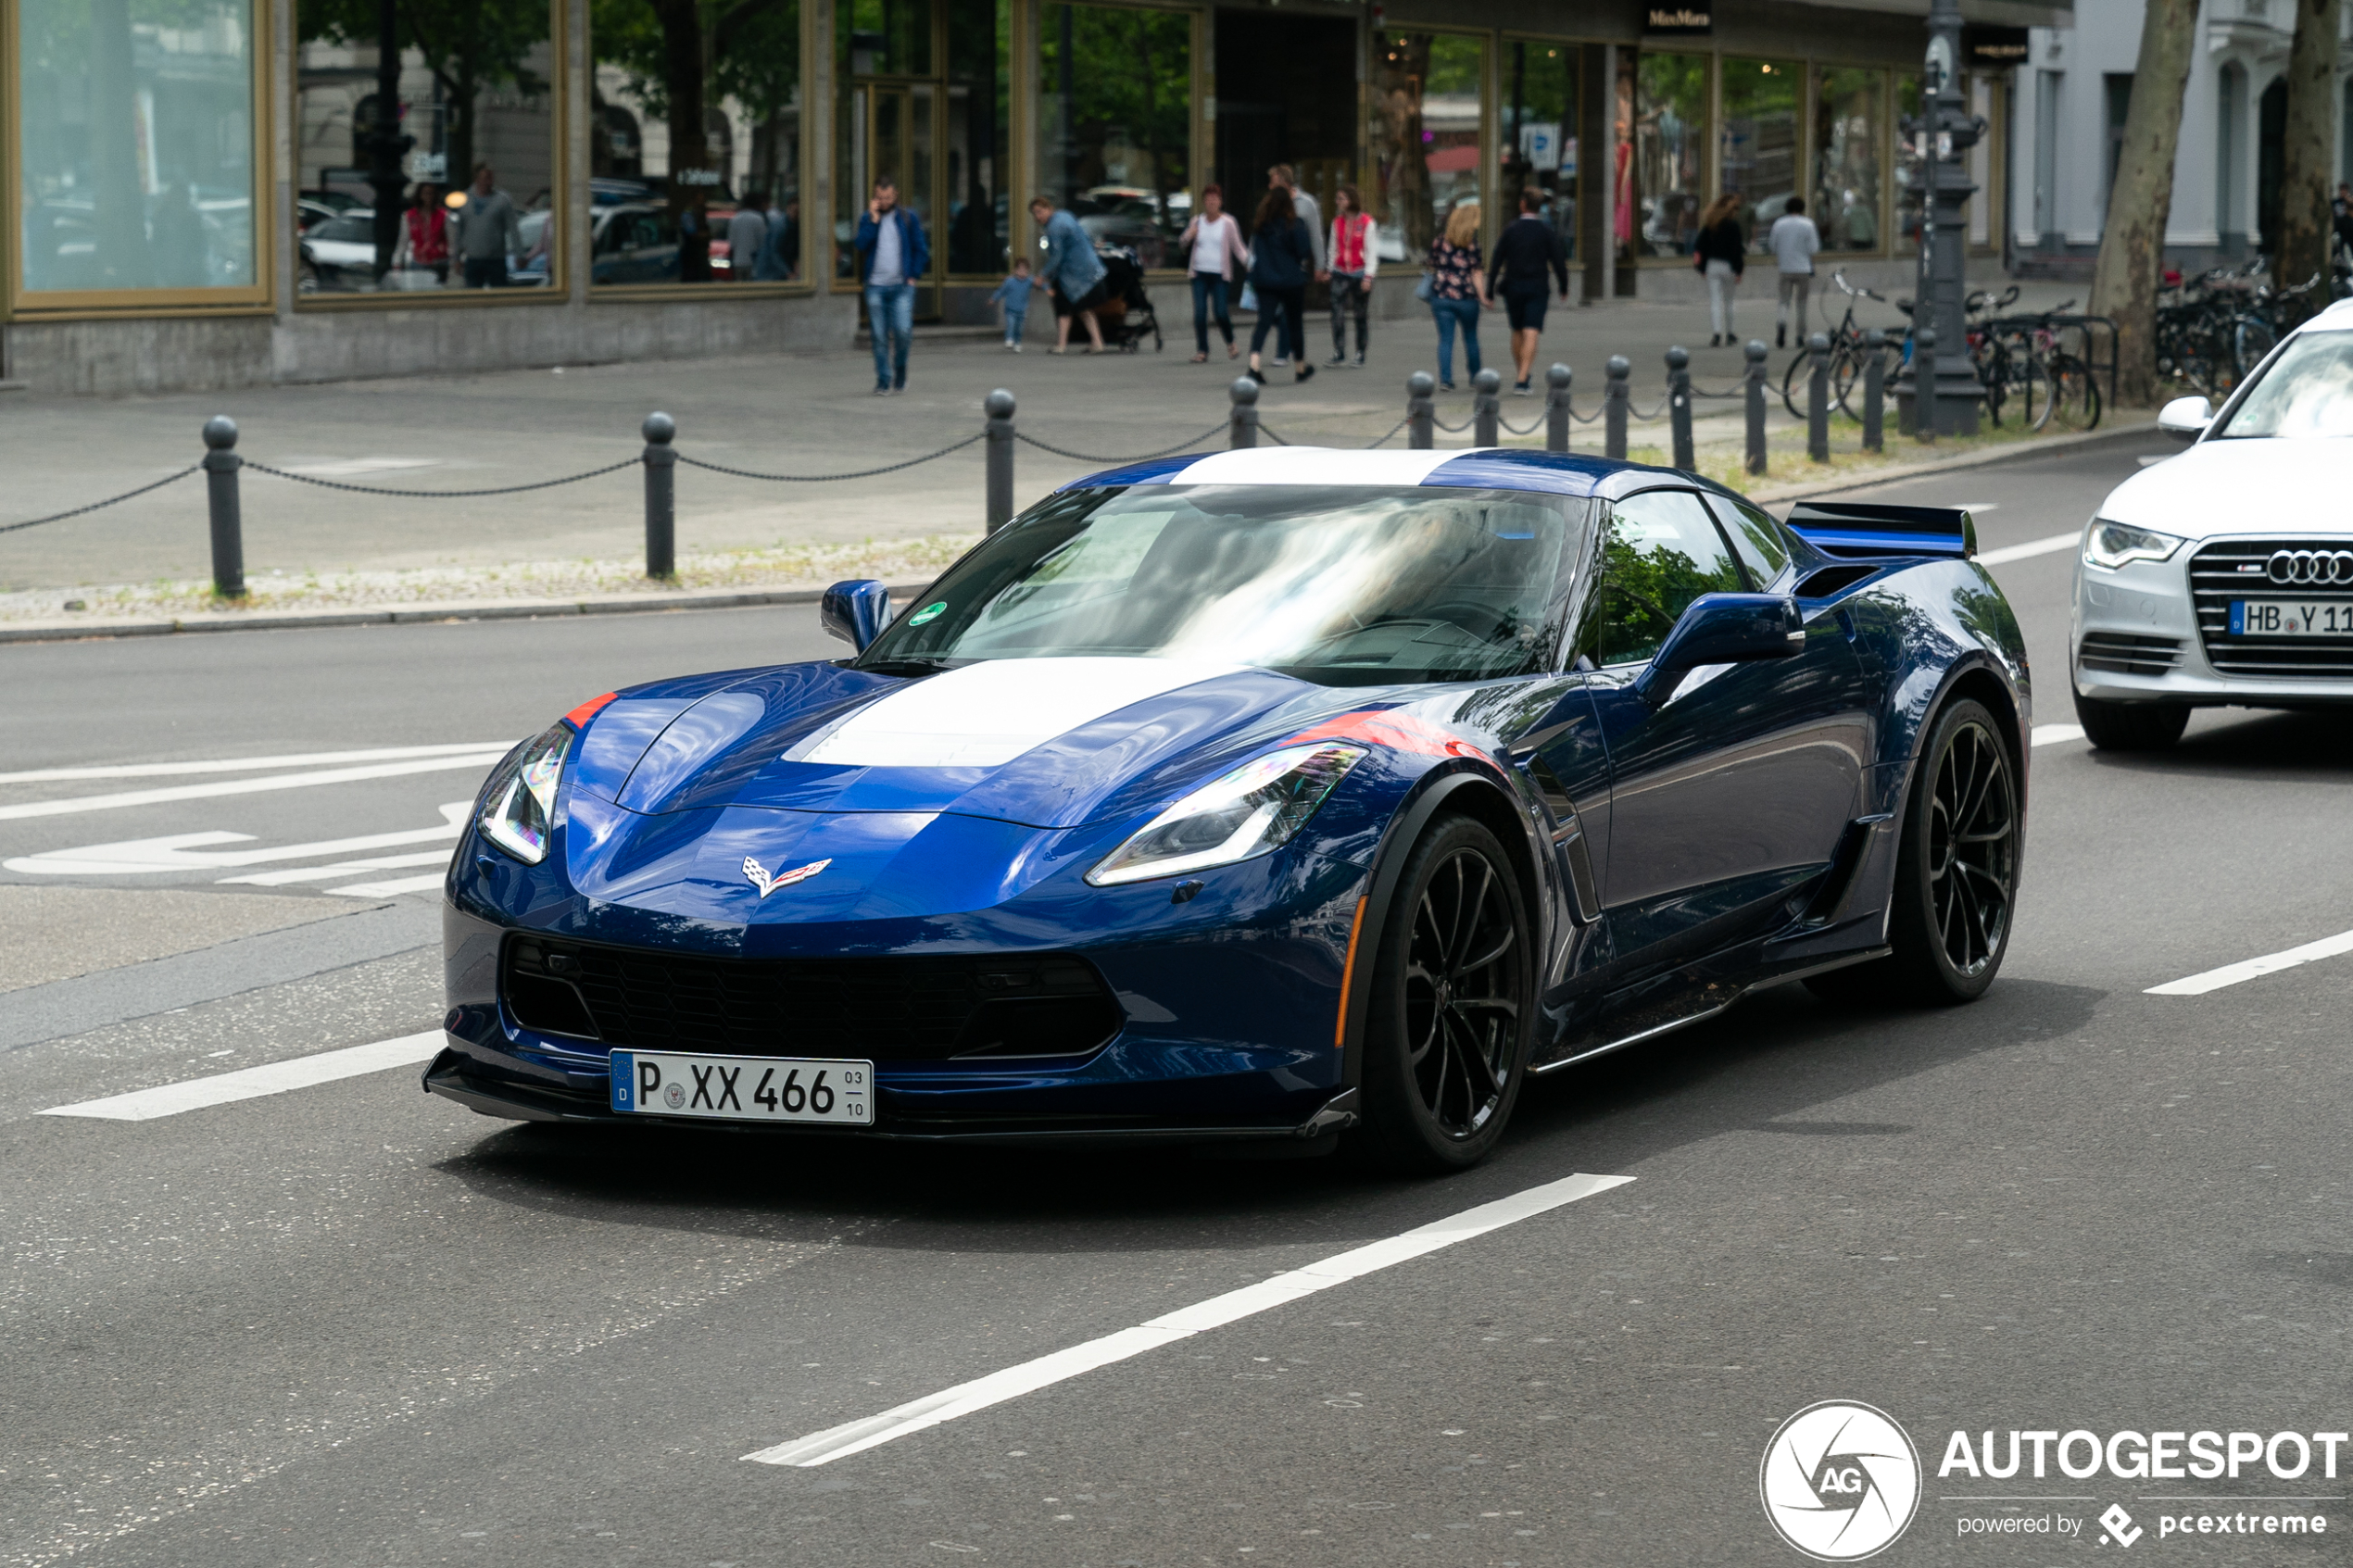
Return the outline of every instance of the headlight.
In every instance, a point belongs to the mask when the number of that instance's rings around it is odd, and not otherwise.
[[[2183,539],[2095,518],[2086,530],[2082,557],[2088,564],[2112,570],[2141,560],[2161,561],[2170,558],[2183,543]]]
[[[1368,753],[1363,747],[1327,743],[1288,748],[1261,757],[1197,789],[1168,808],[1093,868],[1085,878],[1093,886],[1114,885],[1234,862],[1272,850],[1294,836],[1349,771]]]
[[[538,864],[545,856],[562,767],[575,733],[568,723],[559,722],[522,747],[509,765],[493,776],[484,793],[484,806],[476,822],[483,834],[506,852],[526,864]]]

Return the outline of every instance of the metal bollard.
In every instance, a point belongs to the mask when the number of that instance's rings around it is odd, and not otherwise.
[[[1474,446],[1486,447],[1499,445],[1500,397],[1503,382],[1500,371],[1487,368],[1474,377]]]
[[[1670,347],[1666,356],[1668,385],[1668,402],[1672,445],[1672,466],[1688,471],[1696,466],[1692,425],[1692,416],[1688,352],[1679,345]]]
[[[1628,452],[1628,422],[1630,400],[1630,363],[1624,356],[1612,356],[1605,364],[1604,415],[1605,457],[1623,461]]]
[[[1761,339],[1752,339],[1744,347],[1745,472],[1757,477],[1768,472],[1768,452],[1766,428],[1768,405],[1767,383],[1768,349]]]
[[[1920,443],[1933,445],[1937,438],[1936,396],[1936,335],[1931,328],[1917,328],[1914,334],[1913,376],[1916,434]]]
[[[1437,387],[1434,379],[1428,372],[1416,372],[1409,376],[1407,411],[1409,450],[1430,450],[1434,445],[1434,394]]]
[[[1546,447],[1548,451],[1564,453],[1570,450],[1571,421],[1571,390],[1572,371],[1567,364],[1555,363],[1546,371]]]
[[[208,449],[202,463],[207,475],[214,592],[220,598],[244,598],[247,592],[244,578],[238,473],[243,462],[233,449],[238,436],[237,425],[228,416],[215,416],[204,424],[201,436]]]
[[[640,430],[647,443],[641,458],[645,472],[646,575],[651,579],[667,580],[674,577],[674,471],[677,456],[672,445],[677,429],[671,416],[658,411],[648,415]]]
[[[1885,334],[1881,329],[1871,329],[1865,334],[1866,362],[1864,368],[1862,446],[1867,450],[1876,452],[1883,450],[1885,351]]]
[[[1829,416],[1829,339],[1826,333],[1817,332],[1808,337],[1807,345],[1811,359],[1807,402],[1808,456],[1813,462],[1825,463],[1830,460],[1828,423]]]
[[[993,390],[984,400],[986,473],[985,488],[986,531],[993,533],[1009,523],[1013,514],[1014,433],[1015,397],[1008,389]]]
[[[1231,408],[1229,433],[1229,449],[1253,448],[1256,445],[1259,417],[1256,403],[1260,389],[1258,383],[1246,375],[1234,380],[1229,387]]]

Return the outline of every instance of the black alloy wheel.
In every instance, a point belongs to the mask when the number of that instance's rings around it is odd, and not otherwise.
[[[1889,922],[1889,958],[1813,977],[1807,986],[1827,999],[1949,1006],[1974,1000],[1991,985],[2002,962],[2012,928],[2021,848],[2021,823],[2015,759],[1990,710],[1972,699],[1949,703],[1935,718],[1908,788]]]
[[[1385,1164],[1427,1173],[1464,1168],[1484,1159],[1499,1140],[1519,1090],[1527,1035],[1532,1018],[1533,944],[1523,897],[1504,848],[1488,829],[1468,818],[1442,819],[1412,852],[1383,922],[1365,1038],[1363,1077],[1368,1139]]]

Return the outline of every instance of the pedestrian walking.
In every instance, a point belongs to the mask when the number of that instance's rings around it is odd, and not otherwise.
[[[855,243],[871,335],[876,379],[875,396],[891,395],[904,390],[911,343],[916,280],[927,274],[930,259],[925,233],[917,217],[900,204],[895,181],[887,176],[875,182],[867,211],[860,218]]]
[[[1478,241],[1480,220],[1479,203],[1466,200],[1453,208],[1442,232],[1432,242],[1426,263],[1429,274],[1431,308],[1439,332],[1440,386],[1453,391],[1453,340],[1458,328],[1463,334],[1469,374],[1475,377],[1482,367],[1477,332],[1481,306],[1490,306],[1482,251]]]
[[[1544,218],[1545,192],[1530,185],[1518,197],[1519,216],[1500,233],[1488,284],[1490,298],[1499,294],[1504,302],[1516,370],[1514,391],[1516,395],[1531,395],[1532,369],[1545,320],[1548,298],[1554,285],[1565,307],[1568,296],[1567,255],[1556,228]],[[1474,375],[1478,370],[1475,346],[1472,350]]]
[[[1105,299],[1107,273],[1081,223],[1065,208],[1058,207],[1052,197],[1042,194],[1034,197],[1030,208],[1033,217],[1042,227],[1048,253],[1039,279],[1051,295],[1057,318],[1057,342],[1051,353],[1066,354],[1073,315],[1083,317],[1091,341],[1090,355],[1103,352],[1101,331],[1094,310]]]
[[[1311,252],[1309,274],[1313,281],[1323,282],[1328,279],[1325,235],[1319,205],[1314,196],[1301,189],[1294,167],[1287,162],[1271,166],[1268,172],[1270,189],[1279,187],[1289,194],[1294,217],[1308,237]],[[1290,355],[1287,349],[1279,354],[1275,363],[1279,367],[1290,363]]]
[[[785,245],[788,219],[777,198],[771,194],[763,210],[765,231],[761,245],[752,266],[751,279],[761,282],[787,281],[790,275]],[[797,237],[794,251],[797,255]]]
[[[464,286],[468,288],[502,288],[510,284],[509,257],[522,251],[518,213],[512,199],[496,185],[495,171],[486,161],[475,166],[471,188],[463,205],[457,209],[456,248],[462,264]]]
[[[1738,284],[1745,270],[1746,239],[1737,218],[1741,200],[1736,193],[1724,193],[1704,212],[1694,242],[1695,265],[1705,279],[1710,302],[1711,348],[1736,341],[1732,312]]]
[[[1360,194],[1353,185],[1342,184],[1336,189],[1334,216],[1328,236],[1327,253],[1333,353],[1328,363],[1336,368],[1346,363],[1345,317],[1353,314],[1355,329],[1355,366],[1363,368],[1367,351],[1369,302],[1378,265],[1376,221],[1362,210]]]
[[[392,263],[396,270],[430,270],[439,284],[447,284],[450,270],[447,208],[442,203],[438,188],[429,183],[419,185],[414,203],[403,215],[402,236]]]
[[[1776,346],[1786,346],[1793,299],[1799,342],[1806,343],[1808,330],[1808,297],[1814,272],[1814,258],[1820,247],[1819,232],[1814,221],[1805,216],[1805,201],[1793,195],[1786,201],[1784,212],[1768,232],[1768,244],[1775,255],[1778,272]]]
[[[1011,272],[988,297],[1002,308],[1005,345],[1015,353],[1021,352],[1026,330],[1026,320],[1033,290],[1038,285],[1032,277],[1029,260],[1025,257],[1013,259]]]
[[[726,231],[731,277],[735,282],[752,281],[756,278],[761,254],[768,238],[768,223],[763,210],[756,200],[747,199],[729,219]]]
[[[1222,187],[1212,182],[1202,189],[1200,209],[1180,236],[1178,249],[1188,256],[1196,349],[1190,363],[1207,362],[1209,313],[1213,311],[1230,359],[1239,354],[1228,308],[1229,280],[1237,268],[1247,269],[1248,254],[1235,220],[1223,210]]]
[[[1250,249],[1250,281],[1260,308],[1252,334],[1249,374],[1263,385],[1266,379],[1261,370],[1261,352],[1270,331],[1279,326],[1277,364],[1295,362],[1294,383],[1306,381],[1315,372],[1305,358],[1303,325],[1304,294],[1314,268],[1314,249],[1308,230],[1296,214],[1290,191],[1279,184],[1271,184],[1257,212]]]

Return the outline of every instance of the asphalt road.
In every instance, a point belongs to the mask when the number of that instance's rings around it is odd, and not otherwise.
[[[1261,1164],[947,1152],[510,1127],[420,1094],[412,1064],[129,1121],[38,1111],[431,1032],[441,1006],[431,861],[493,753],[589,695],[658,673],[824,654],[811,609],[24,646],[0,660],[0,1564],[809,1563],[1667,1565],[1803,1562],[1771,1533],[1758,1498],[1760,1459],[1785,1419],[1822,1399],[1868,1401],[1904,1424],[1928,1468],[1917,1517],[1884,1562],[2041,1563],[2104,1552],[2212,1563],[2345,1562],[2348,1483],[2321,1474],[2172,1481],[1938,1475],[1953,1432],[2344,1432],[2353,1209],[2345,1166],[2348,954],[2189,997],[2147,988],[2353,926],[2353,741],[2341,719],[2208,713],[2171,754],[2124,760],[2050,728],[2034,752],[2025,890],[2005,976],[1978,1005],[1935,1014],[1834,1012],[1794,986],[1763,993],[1710,1024],[1531,1085],[1498,1158],[1446,1182],[1378,1180],[1338,1161]],[[1631,1180],[812,1468],[744,1459],[1581,1173]],[[2149,447],[2123,446],[1910,483],[1889,497],[1970,505],[2031,639],[2045,726],[2065,726],[2066,549],[1997,555],[2072,531]],[[2327,1536],[2171,1534],[2162,1521],[2189,1514],[2325,1517]],[[243,760],[244,768],[28,781],[22,772]],[[2050,1534],[1962,1535],[1965,1521],[2049,1520]],[[2102,1543],[2111,1503],[2132,1514],[2130,1549]]]

